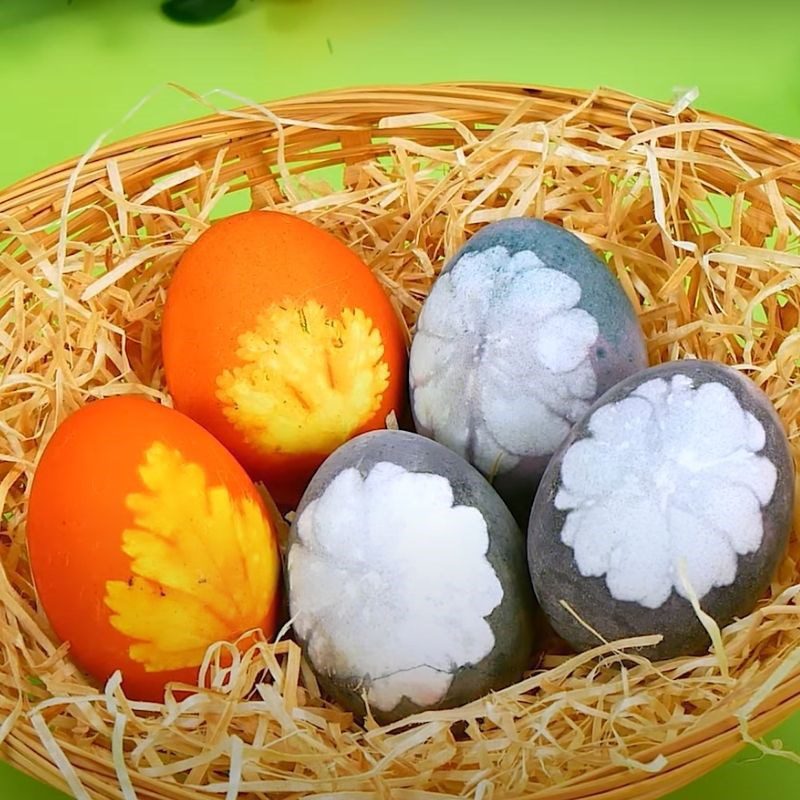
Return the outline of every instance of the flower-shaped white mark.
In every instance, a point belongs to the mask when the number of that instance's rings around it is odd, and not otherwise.
[[[661,378],[645,382],[624,399],[597,409],[589,420],[589,436],[569,446],[561,466],[561,487],[555,499],[556,509],[568,511],[560,539],[572,549],[581,576],[604,576],[612,597],[651,608],[662,606],[673,590],[687,597],[680,567],[683,563],[689,583],[700,599],[713,588],[731,585],[737,575],[737,556],[756,552],[763,538],[762,508],[771,501],[778,476],[774,464],[759,452],[765,447],[766,435],[762,424],[741,406],[731,389],[712,381],[695,388],[689,376],[677,375],[668,380]]]
[[[373,707],[388,713],[406,697],[422,708],[433,705],[445,698],[457,669],[480,662],[495,648],[495,636],[486,619],[503,600],[503,588],[486,556],[489,544],[487,525],[481,512],[471,506],[455,505],[450,481],[439,475],[412,472],[386,461],[373,466],[365,479],[356,468],[345,469],[334,478],[319,498],[309,503],[297,519],[297,538],[289,553],[290,606],[296,632],[307,643],[308,655],[315,668],[339,680],[359,678]]]
[[[438,279],[424,305],[411,349],[410,368],[416,419],[437,440],[466,458],[488,475],[512,470],[523,456],[547,456],[554,451],[580,416],[587,411],[596,391],[596,376],[588,355],[598,336],[598,324],[590,313],[576,307],[582,294],[580,284],[567,274],[546,267],[534,252],[525,250],[511,255],[504,246],[495,246],[483,251],[468,253]]]

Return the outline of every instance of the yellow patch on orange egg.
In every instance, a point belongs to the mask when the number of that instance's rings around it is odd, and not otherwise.
[[[225,416],[256,446],[268,452],[311,453],[333,450],[345,441],[380,408],[383,395],[389,384],[389,368],[385,361],[381,333],[361,309],[345,309],[338,315],[330,317],[319,303],[310,300],[300,307],[287,300],[283,304],[273,305],[258,318],[256,329],[240,335],[237,356],[244,364],[223,372],[218,379],[217,395],[224,405]]]
[[[225,641],[261,625],[267,613],[278,574],[278,558],[270,543],[270,529],[261,507],[250,498],[235,500],[225,486],[208,486],[206,473],[200,465],[186,461],[180,452],[157,442],[150,446],[139,472],[146,491],[129,494],[125,503],[134,515],[136,526],[123,532],[122,549],[131,559],[132,581],[107,581],[105,603],[115,614],[109,619],[113,627],[136,642],[129,647],[129,657],[151,672],[199,666],[210,641]]]

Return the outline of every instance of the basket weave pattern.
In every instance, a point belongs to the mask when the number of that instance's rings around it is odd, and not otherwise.
[[[537,215],[564,225],[605,256],[639,312],[653,363],[684,357],[707,357],[738,366],[770,396],[786,425],[797,464],[800,397],[794,390],[800,363],[800,143],[761,132],[731,120],[600,90],[592,93],[505,85],[451,84],[332,92],[226,112],[125,140],[16,184],[0,193],[0,425],[2,429],[0,564],[0,756],[30,774],[81,797],[194,800],[211,796],[368,798],[527,797],[550,800],[654,798],[697,778],[800,707],[800,542],[795,535],[769,594],[754,613],[723,631],[712,654],[654,665],[622,651],[635,643],[615,643],[575,657],[553,645],[521,684],[462,709],[421,715],[410,727],[359,727],[347,714],[325,702],[293,642],[257,643],[242,658],[224,645],[211,650],[202,671],[217,688],[184,701],[171,693],[161,709],[128,702],[116,684],[98,689],[80,675],[38,611],[25,554],[25,496],[41,447],[63,417],[92,398],[136,391],[167,403],[158,346],[160,312],[171,271],[184,248],[227,206],[288,209],[335,233],[364,257],[385,285],[409,327],[442,263],[481,225],[508,216]]]

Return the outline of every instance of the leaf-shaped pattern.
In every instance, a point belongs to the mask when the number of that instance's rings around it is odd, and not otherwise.
[[[157,442],[149,448],[139,472],[146,491],[130,494],[126,503],[134,515],[135,526],[123,533],[123,550],[131,559],[132,578],[129,582],[109,581],[106,586],[106,605],[112,610],[111,625],[134,641],[129,650],[130,657],[151,672],[199,666],[208,647],[216,641],[231,640],[246,631],[263,626],[275,594],[278,577],[278,561],[270,525],[262,509],[252,498],[233,498],[225,486],[208,486],[203,467],[185,460],[181,453]]]
[[[329,318],[321,304],[310,301],[301,307],[288,303],[272,306],[259,317],[255,330],[240,335],[237,355],[244,364],[223,372],[218,379],[218,397],[223,402],[225,415],[253,444],[267,451],[291,453],[328,452],[344,442],[377,412],[389,382],[389,368],[383,358],[384,348],[380,332],[361,309],[345,309],[338,318]]]

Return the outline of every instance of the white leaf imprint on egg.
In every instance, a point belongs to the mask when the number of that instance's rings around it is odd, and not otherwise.
[[[512,255],[504,246],[494,246],[483,251],[466,253],[436,281],[420,315],[411,351],[410,365],[414,410],[418,421],[437,440],[474,464],[485,473],[504,473],[514,468],[523,457],[547,456],[555,450],[578,419],[587,411],[597,389],[597,379],[589,356],[599,334],[598,323],[590,313],[577,307],[581,297],[581,285],[566,273],[546,267],[534,252],[525,249]]]
[[[732,585],[737,573],[737,558],[757,551],[763,539],[762,509],[772,500],[777,481],[777,469],[770,459],[758,453],[765,447],[766,435],[762,422],[742,407],[733,392],[720,382],[708,382],[695,387],[689,376],[677,375],[669,379],[657,378],[640,385],[629,396],[595,410],[588,423],[589,435],[568,447],[561,466],[561,486],[555,498],[556,509],[568,512],[560,533],[562,542],[572,548],[581,576],[604,577],[612,597],[653,609],[661,606],[674,591],[687,597],[677,566],[684,560],[690,584],[700,599],[713,588]]]
[[[503,587],[487,557],[489,542],[487,523],[478,508],[455,504],[451,483],[440,475],[411,472],[393,463],[381,462],[372,467],[364,478],[356,468],[345,469],[332,480],[320,497],[308,504],[297,519],[297,537],[288,554],[290,601],[296,633],[306,642],[309,658],[317,670],[342,680],[362,679],[370,704],[384,712],[392,711],[405,696],[421,708],[433,705],[445,698],[458,669],[481,662],[495,647],[495,635],[486,619],[503,601]]]

